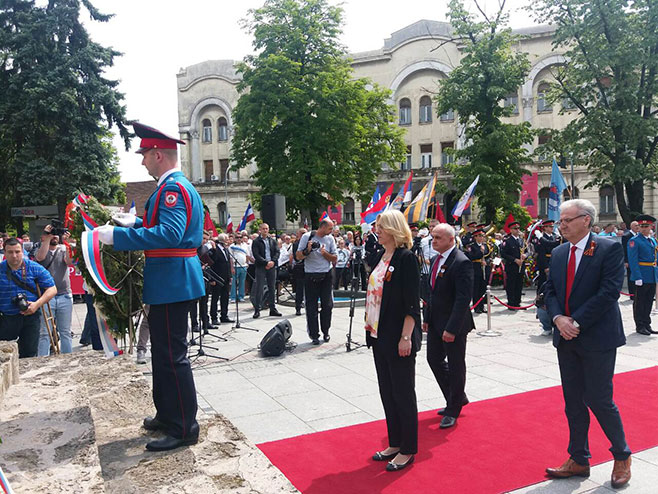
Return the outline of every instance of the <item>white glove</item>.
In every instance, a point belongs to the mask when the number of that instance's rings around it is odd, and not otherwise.
[[[98,233],[98,237],[100,241],[104,244],[109,245],[113,245],[113,235],[115,227],[108,225],[103,225],[95,229]]]
[[[636,286],[641,286],[643,285],[643,281],[640,279],[641,280],[636,280],[635,283]]]
[[[130,228],[134,226],[136,221],[136,216],[130,213],[117,213],[112,216],[113,221],[120,226]]]

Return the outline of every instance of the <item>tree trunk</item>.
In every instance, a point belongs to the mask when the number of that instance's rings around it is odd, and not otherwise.
[[[628,199],[628,204],[630,211],[630,220],[634,219],[636,215],[643,213],[644,191],[644,180],[638,180],[626,183],[626,192]],[[627,221],[627,225],[629,225],[631,221]]]
[[[615,194],[617,202],[618,209],[623,221],[629,226],[631,221],[631,215],[630,210],[626,201],[624,188],[624,184],[620,181],[616,181],[614,184]]]

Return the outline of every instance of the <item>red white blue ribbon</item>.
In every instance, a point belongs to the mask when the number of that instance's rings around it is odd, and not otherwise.
[[[80,193],[74,198],[72,202],[76,207],[80,208],[88,202],[89,196],[86,195],[82,193]]]
[[[2,494],[14,494],[14,492],[8,482],[1,467],[0,468],[0,487]]]
[[[79,212],[82,218],[84,226],[87,231],[93,230],[94,228],[98,227],[98,224],[81,208],[79,208]]]
[[[97,230],[81,232],[81,248],[85,263],[92,278],[96,284],[102,291],[108,295],[114,295],[120,290],[110,285],[104,272],[101,254],[100,243]]]
[[[96,315],[101,341],[106,358],[111,358],[123,354],[123,351],[119,349],[115,339],[112,335],[106,320],[102,318],[100,311],[96,307]]]

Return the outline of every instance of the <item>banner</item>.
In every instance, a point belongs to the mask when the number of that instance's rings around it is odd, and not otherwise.
[[[520,197],[520,205],[524,207],[532,218],[538,218],[538,173],[535,172],[530,175],[524,175],[522,178],[522,189]]]
[[[342,205],[333,205],[328,207],[328,210],[327,208],[329,218],[339,225],[342,224]]]
[[[567,186],[565,181],[558,167],[556,160],[553,158],[552,166],[551,181],[549,189],[548,212],[548,219],[555,221],[559,220],[560,212],[559,214],[559,209],[561,202],[562,193]]]
[[[435,173],[430,180],[421,190],[416,196],[412,202],[405,211],[404,214],[409,224],[416,223],[420,221],[424,221],[427,217],[430,202],[434,197],[437,178],[437,174]]]

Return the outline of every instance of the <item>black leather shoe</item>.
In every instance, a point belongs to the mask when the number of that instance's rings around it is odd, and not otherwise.
[[[312,340],[312,344],[315,345],[319,345],[320,343],[319,339],[317,338],[313,338]]]
[[[636,329],[636,332],[643,335],[649,336],[652,334],[649,329],[642,327]]]
[[[255,319],[259,318],[260,316],[260,310],[259,312],[258,310],[254,312],[253,317]]]
[[[222,318],[219,320],[223,323],[234,323],[235,321],[227,317],[226,318]]]
[[[648,330],[650,334],[658,334],[658,331],[653,330],[651,327],[647,327],[646,329]]]
[[[212,321],[212,325],[219,326],[220,324],[221,323],[217,320],[215,319],[213,320]]]
[[[195,332],[199,332],[200,330],[198,326],[192,326],[192,331]]]
[[[271,316],[277,317],[281,317],[282,315],[278,310],[274,309],[270,309],[269,314]]]
[[[464,397],[463,401],[462,402],[462,407],[467,405],[470,403],[467,397]],[[445,413],[445,408],[442,408],[437,411],[437,415],[444,415]]]
[[[457,420],[456,418],[448,416],[444,416],[442,419],[439,427],[442,429],[453,427],[456,424]]]
[[[161,421],[154,417],[146,417],[143,422],[144,429],[151,431],[164,430],[166,429],[165,424],[161,422]]]
[[[165,436],[164,438],[156,440],[150,442],[146,444],[146,449],[150,451],[165,451],[174,449],[179,447],[196,444],[198,441],[198,435],[192,437],[184,439],[180,439],[169,436]]]
[[[210,330],[219,328],[218,327],[218,326],[214,324],[207,324],[209,325],[204,325],[203,329],[206,330]]]
[[[384,454],[381,452],[376,452],[371,458],[375,461],[384,461],[393,459],[397,455],[399,451],[398,451],[388,454]]]
[[[296,314],[297,316],[301,316],[302,315],[301,310],[302,309],[296,309]]]
[[[328,334],[324,334],[323,337],[323,341],[325,342],[329,342],[330,340],[330,335]]]
[[[402,464],[398,464],[393,462],[389,462],[386,467],[386,471],[397,471],[401,470],[405,468],[414,462],[415,456],[411,455],[408,460],[404,463]]]

